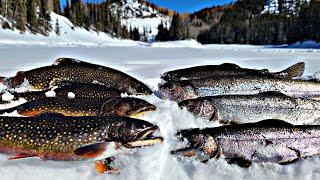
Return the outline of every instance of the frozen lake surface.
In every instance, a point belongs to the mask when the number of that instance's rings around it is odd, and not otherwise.
[[[140,118],[156,124],[161,128],[161,133],[165,140],[162,145],[134,150],[128,154],[117,156],[113,166],[121,169],[121,173],[117,175],[96,175],[92,162],[58,162],[38,160],[34,158],[14,161],[8,161],[8,156],[0,154],[0,168],[1,180],[12,179],[70,179],[91,179],[124,179],[137,180],[146,179],[150,180],[205,179],[278,179],[282,178],[291,179],[320,179],[320,157],[314,157],[299,161],[294,164],[283,166],[271,163],[261,164],[255,164],[246,170],[235,165],[229,165],[223,159],[217,160],[212,158],[207,164],[185,159],[179,159],[170,155],[170,151],[182,144],[173,137],[178,129],[216,126],[217,124],[207,122],[201,119],[197,119],[183,110],[179,109],[176,103],[162,100],[153,95],[141,97],[156,105],[159,110],[144,115]],[[255,46],[221,45],[197,46],[186,48],[178,45],[172,46],[165,44],[157,44],[152,47],[145,46],[106,46],[100,47],[88,46],[60,47],[21,45],[0,45],[0,76],[13,76],[16,72],[52,64],[56,58],[65,57],[70,57],[119,69],[137,78],[151,86],[153,90],[157,90],[157,86],[160,81],[160,74],[168,70],[196,65],[230,63],[235,63],[243,67],[261,69],[266,68],[272,71],[280,71],[297,62],[306,61],[306,69],[305,76],[313,75],[320,70],[320,50],[300,49],[270,48]]]

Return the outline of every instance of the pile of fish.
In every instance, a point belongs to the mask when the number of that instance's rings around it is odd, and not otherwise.
[[[229,164],[237,164],[242,167],[248,167],[253,163],[272,162],[283,164],[287,164],[302,158],[320,154],[320,125],[307,125],[317,121],[320,117],[320,102],[318,98],[320,94],[320,82],[312,80],[300,80],[304,72],[305,63],[298,63],[282,71],[273,73],[268,70],[245,69],[233,64],[228,64],[200,66],[170,71],[163,74],[162,78],[165,82],[160,85],[159,90],[162,98],[177,101],[180,108],[188,111],[201,119],[220,122],[222,126],[214,128],[180,130],[182,131],[176,134],[179,139],[188,141],[187,147],[172,151],[176,155],[193,158],[205,162],[212,158],[225,158]]]
[[[96,172],[103,173],[116,173],[120,171],[109,166],[118,153],[126,153],[131,149],[159,144],[163,142],[163,138],[154,135],[159,129],[155,124],[139,119],[134,119],[145,113],[157,110],[155,106],[144,100],[138,98],[122,95],[149,95],[153,93],[150,88],[138,80],[120,71],[110,68],[73,59],[62,58],[55,61],[53,65],[17,73],[15,77],[1,78],[0,80],[7,88],[1,93],[11,93],[12,99],[1,98],[0,103],[4,104],[23,99],[27,102],[11,108],[0,110],[0,152],[12,155],[11,160],[34,157],[59,161],[95,161]],[[320,125],[309,125],[320,119],[320,82],[298,79],[304,74],[305,63],[298,63],[282,71],[273,73],[268,70],[246,69],[234,64],[228,64],[200,66],[166,72],[161,77],[164,81],[159,88],[161,98],[176,101],[181,109],[185,109],[200,119],[222,123],[220,127],[200,129],[195,128],[182,130],[176,134],[178,139],[187,142],[188,146],[171,151],[174,156],[193,158],[205,162],[212,158],[225,158],[229,164],[237,164],[242,167],[248,167],[253,163],[272,162],[282,164],[287,164],[302,158],[320,154]],[[17,92],[18,87],[27,86],[29,90],[25,92]],[[18,115],[14,117],[4,115],[14,112]]]
[[[16,112],[22,116],[12,117],[0,116],[0,152],[13,155],[10,159],[19,159],[31,157],[61,161],[92,161],[96,161],[96,170],[101,173],[115,173],[119,170],[109,166],[117,153],[124,153],[133,148],[154,145],[163,142],[162,137],[154,137],[153,133],[158,130],[157,126],[143,120],[131,118],[147,112],[156,110],[155,106],[141,99],[130,97],[121,97],[122,93],[138,95],[148,95],[153,93],[146,85],[134,78],[117,70],[72,59],[57,59],[53,65],[39,68],[24,72],[18,72],[16,76],[2,79],[2,83],[8,87],[7,91],[13,95],[12,100],[25,99],[26,103],[12,108],[0,110],[1,114]],[[31,91],[16,93],[16,88],[27,85]],[[8,99],[2,99],[1,104],[9,103]],[[55,97],[47,97],[49,92],[53,92]],[[71,99],[69,94],[74,93]]]

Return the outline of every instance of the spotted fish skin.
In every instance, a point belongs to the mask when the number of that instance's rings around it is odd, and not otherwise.
[[[266,120],[258,123],[248,124],[242,124],[234,126],[226,126],[214,128],[182,130],[178,135],[178,137],[187,139],[190,144],[190,148],[201,152],[205,154],[210,158],[225,158],[234,162],[238,161],[238,165],[244,166],[243,162],[250,163],[257,163],[270,162],[283,164],[287,164],[299,159],[320,154],[320,126],[311,126],[307,125],[295,126],[283,123],[277,120]],[[177,150],[172,153],[178,152]]]
[[[153,93],[146,85],[134,78],[124,73],[114,69],[94,64],[88,63],[73,59],[62,58],[57,60],[54,65],[42,67],[35,69],[23,72],[19,72],[15,77],[8,78],[5,83],[12,88],[16,87],[21,85],[26,79],[33,89],[40,90],[44,90],[50,88],[51,84],[55,84],[55,82],[64,81],[76,82],[85,83],[90,83],[97,82],[106,86],[115,88],[127,93],[132,94],[144,94],[148,95]]]
[[[121,91],[117,89],[98,84],[92,83],[78,83],[68,82],[64,82],[58,85],[59,87],[52,89],[55,93],[55,97],[67,97],[70,92],[74,93],[75,97],[80,98],[105,98],[120,97],[121,95]],[[21,98],[25,99],[27,101],[32,101],[48,97],[45,95],[51,90],[43,90],[41,91],[30,91],[18,93],[16,92],[9,92],[14,96],[13,100],[18,100]]]
[[[76,117],[50,116],[28,117],[2,117],[0,119],[0,153],[11,154],[11,155],[22,154],[39,157],[43,159],[62,161],[87,160],[73,154],[77,148],[90,144],[105,142],[115,142],[124,143],[134,141],[139,136],[141,132],[147,128],[156,127],[152,124],[142,120],[116,116],[92,117]]]
[[[157,108],[155,106],[141,99],[129,97],[120,98],[122,97],[106,98],[77,98],[71,99],[64,97],[62,98],[52,97],[50,98],[44,98],[28,102],[20,105],[9,109],[0,110],[0,114],[15,112],[16,110],[18,114],[25,116],[36,116],[47,113],[51,114],[61,114],[65,116],[93,116],[108,115],[131,116],[148,111],[153,111]]]
[[[266,77],[283,78],[287,78],[300,77],[304,72],[305,67],[305,63],[300,62],[280,72],[272,73],[268,69],[261,70],[242,68],[235,64],[226,63],[219,65],[209,65],[192,67],[184,69],[180,69],[167,72],[162,75],[161,78],[167,81],[175,81],[188,80],[219,77],[232,76],[259,76]]]
[[[201,79],[185,81],[175,82],[168,82],[160,86],[159,90],[160,88],[162,98],[167,99],[178,101],[200,97],[210,96],[227,95],[235,95],[240,94],[247,95],[258,94],[262,92],[273,91],[277,91],[289,96],[294,97],[305,97],[320,96],[320,82],[299,80],[283,79],[260,77],[253,76],[255,77],[229,77],[217,78]]]
[[[185,108],[195,115],[214,121],[240,123],[252,123],[266,119],[283,119],[292,124],[297,125],[301,125],[311,123],[319,119],[320,117],[320,101],[308,99],[293,98],[280,94],[275,94],[275,92],[268,92],[256,95],[226,95],[222,96],[200,97],[200,98],[182,101],[178,104],[181,108]]]

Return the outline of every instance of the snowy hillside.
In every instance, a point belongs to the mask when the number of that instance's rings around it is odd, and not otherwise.
[[[158,32],[158,26],[160,23],[164,23],[168,28],[170,25],[170,17],[162,14],[155,9],[151,8],[153,7],[148,6],[144,3],[139,3],[138,0],[123,0],[116,3],[113,3],[112,6],[115,13],[120,12],[121,21],[123,25],[127,26],[128,30],[131,28],[138,28],[140,33],[143,34],[145,30],[148,35],[148,39],[149,41],[154,39]]]
[[[98,33],[95,31],[89,31],[83,28],[75,27],[72,22],[66,18],[62,16],[58,15],[51,11],[51,25],[53,30],[49,34],[49,36],[45,36],[40,34],[32,34],[28,29],[25,33],[21,34],[19,30],[15,30],[5,29],[0,28],[0,44],[14,44],[37,45],[43,45],[66,46],[81,45],[88,46],[92,46],[92,45],[96,46],[111,45],[120,46],[137,45],[137,42],[129,40],[122,40],[114,38],[107,34],[102,32]],[[56,21],[59,25],[60,35],[59,35],[54,31],[56,28]]]

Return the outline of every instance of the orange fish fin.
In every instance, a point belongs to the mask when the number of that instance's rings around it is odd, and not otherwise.
[[[9,160],[15,160],[28,158],[35,157],[37,156],[32,154],[28,154],[20,153],[22,154],[18,154],[13,157],[10,157]]]
[[[101,155],[106,151],[107,142],[103,142],[105,143],[97,143],[84,146],[77,148],[74,152],[74,154],[83,158],[89,158],[87,159],[99,157]]]
[[[102,174],[107,173],[112,174],[116,174],[120,173],[120,170],[118,169],[113,168],[109,167],[106,161],[107,160],[97,160],[99,161],[95,161],[95,169],[97,173]]]

